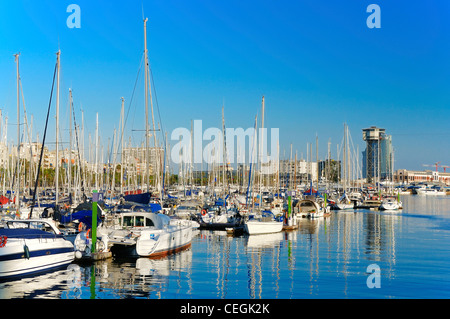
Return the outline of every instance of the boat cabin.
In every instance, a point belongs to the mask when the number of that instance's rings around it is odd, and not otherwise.
[[[5,226],[4,228],[9,229],[32,229],[44,231],[48,233],[57,234],[61,234],[61,233],[57,227],[51,222],[44,220],[27,219],[27,220],[18,219],[16,220],[10,220],[6,221]]]
[[[143,212],[130,212],[128,213],[124,213],[120,214],[120,226],[127,229],[130,228],[153,227],[160,229],[164,227],[164,225],[169,224],[169,218],[165,215],[153,213]]]

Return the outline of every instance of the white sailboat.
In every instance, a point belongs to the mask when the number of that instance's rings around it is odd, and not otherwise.
[[[350,200],[347,194],[348,185],[351,179],[351,168],[350,154],[348,126],[344,123],[343,151],[342,180],[344,191],[343,195],[338,199],[334,205],[334,208],[338,210],[348,210],[354,208],[354,204]]]
[[[338,200],[334,205],[334,208],[338,210],[349,210],[354,208],[354,205],[350,200],[345,191],[344,194]]]
[[[127,213],[121,213],[117,226],[114,230],[110,231],[108,235],[108,243],[110,250],[115,256],[148,257],[159,257],[171,254],[187,248],[191,245],[193,234],[193,230],[191,224],[187,220],[185,225],[179,220],[172,223],[170,218],[166,215],[158,213],[138,212],[129,212]]]
[[[245,222],[244,227],[245,232],[250,235],[275,233],[281,232],[283,227],[283,222],[279,221],[274,218],[273,214],[270,213],[272,216],[263,212],[256,217],[255,217]]]
[[[316,201],[314,200],[307,199],[303,200],[300,200],[294,208],[294,215],[298,218],[316,218],[323,217],[330,213],[330,206],[326,205],[324,208],[324,204]]]
[[[437,196],[442,195],[440,196],[446,195],[446,192],[444,188],[432,187],[429,186],[425,187],[416,189],[418,195]]]
[[[259,210],[256,214],[247,216],[250,218],[244,223],[244,230],[248,235],[261,234],[274,233],[282,231],[283,226],[283,222],[275,219],[275,217],[272,212],[268,211],[262,211],[261,181],[260,177],[260,183]],[[262,98],[262,128],[264,124],[264,95]],[[255,133],[257,126],[257,122],[255,118]],[[262,152],[260,148],[260,163],[261,161]],[[261,143],[262,146],[262,140]],[[251,175],[251,169],[250,172]]]
[[[402,202],[397,199],[392,197],[388,197],[388,198],[383,199],[380,205],[379,209],[382,210],[398,210],[402,208]]]

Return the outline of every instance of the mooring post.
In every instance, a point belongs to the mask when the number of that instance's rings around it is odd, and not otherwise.
[[[93,190],[92,203],[92,241],[91,252],[94,253],[96,252],[97,231],[97,203],[99,195],[98,191],[97,190]]]

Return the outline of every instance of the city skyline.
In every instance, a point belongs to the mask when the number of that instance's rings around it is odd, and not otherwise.
[[[190,129],[192,120],[201,119],[206,127],[222,127],[222,106],[227,127],[253,127],[255,115],[261,116],[261,97],[265,96],[265,127],[279,128],[280,158],[289,158],[291,142],[294,151],[305,158],[310,144],[319,141],[319,159],[327,158],[327,143],[331,142],[332,157],[336,159],[336,145],[341,143],[346,122],[354,144],[359,146],[360,157],[365,147],[361,130],[373,126],[384,128],[391,137],[395,156],[394,169],[434,169],[423,165],[450,164],[450,143],[447,137],[450,132],[448,122],[450,75],[448,32],[450,28],[445,15],[450,4],[443,1],[428,3],[380,2],[382,22],[380,29],[369,29],[366,24],[368,2],[345,4],[330,2],[273,3],[269,1],[213,3],[198,1],[138,1],[104,4],[98,2],[76,1],[81,10],[81,28],[68,28],[67,23],[69,2],[39,1],[24,1],[0,3],[0,38],[3,44],[0,50],[0,108],[3,116],[8,116],[8,141],[16,141],[16,67],[13,55],[20,52],[20,73],[27,114],[34,116],[33,131],[42,137],[57,50],[61,50],[61,132],[63,141],[68,141],[68,90],[72,88],[77,121],[81,122],[81,109],[84,114],[86,143],[88,134],[94,135],[96,113],[99,112],[99,135],[105,150],[114,130],[118,130],[122,95],[127,113],[126,136],[135,145],[140,145],[143,139],[144,89],[143,68],[138,75],[143,52],[143,17],[148,17],[147,38],[154,92],[153,101],[156,117],[167,134],[179,127]],[[52,105],[47,143],[54,143],[54,105]]]

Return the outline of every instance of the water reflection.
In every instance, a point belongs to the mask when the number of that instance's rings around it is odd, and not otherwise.
[[[41,275],[2,282],[0,284],[0,299],[11,299],[20,298],[31,299],[35,298],[48,299],[59,299],[64,288],[70,286],[71,278],[71,269],[65,270],[65,269],[46,273]]]
[[[383,211],[365,210],[333,212],[330,217],[319,219],[300,219],[298,230],[265,235],[230,237],[224,232],[202,231],[194,239],[190,249],[158,260],[144,258],[132,259],[112,259],[85,265],[73,264],[66,269],[35,277],[0,284],[0,298],[108,299],[131,298],[219,298],[253,299],[266,298],[379,298],[406,296],[424,297],[421,292],[423,287],[441,292],[437,286],[450,284],[449,256],[450,230],[450,198],[421,198],[414,196],[404,196],[402,200],[404,207],[402,211]],[[368,289],[366,285],[367,267],[374,263],[380,266],[382,273],[382,289]]]

